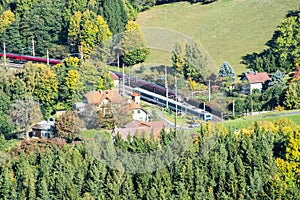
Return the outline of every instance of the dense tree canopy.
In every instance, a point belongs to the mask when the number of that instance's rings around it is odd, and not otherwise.
[[[84,57],[87,57],[97,44],[105,42],[110,39],[111,35],[112,35],[105,20],[104,20],[102,16],[97,15],[91,11],[87,10],[82,13],[80,12],[75,12],[73,16],[71,16],[70,21],[68,36],[70,47],[72,52],[76,53],[82,51],[84,53]]]
[[[285,106],[290,109],[299,109],[300,107],[300,79],[298,79],[289,84],[288,89],[287,88],[284,104]]]
[[[96,37],[99,27],[91,25],[94,23],[103,25],[102,20],[106,22],[109,30],[113,35],[120,34],[124,32],[126,24],[130,21],[135,20],[138,12],[148,9],[154,5],[171,3],[181,1],[187,1],[193,3],[201,2],[206,3],[214,2],[216,0],[103,0],[99,1],[87,0],[63,0],[59,1],[53,0],[28,0],[24,1],[18,0],[16,1],[6,0],[0,2],[0,13],[1,17],[0,22],[0,42],[7,42],[7,52],[31,54],[32,50],[32,39],[35,39],[35,54],[41,56],[45,56],[48,48],[51,56],[60,57],[62,52],[78,52],[78,46],[82,44],[87,54],[99,40],[104,40]],[[130,57],[138,57],[138,54],[145,54],[145,51],[140,50],[137,52],[130,52]],[[88,18],[79,22],[79,13],[83,14],[89,12]],[[100,30],[100,34],[108,33],[108,30]],[[95,18],[95,16],[100,16],[104,19]]]
[[[279,25],[273,35],[273,38],[267,43],[268,49],[267,49],[260,53],[249,54],[243,57],[245,63],[247,67],[259,72],[266,71],[264,72],[273,73],[279,70],[283,72],[288,73],[295,70],[295,69],[299,64],[300,28],[300,14],[299,9],[295,11],[291,11],[286,17]]]
[[[117,136],[112,140],[110,135],[99,131],[99,144],[91,142],[81,145],[66,144],[60,140],[47,141],[43,140],[24,140],[14,152],[17,156],[12,157],[4,163],[0,163],[0,182],[2,186],[0,190],[0,198],[21,199],[31,198],[44,199],[109,199],[113,198],[144,199],[195,199],[199,198],[218,199],[226,198],[239,199],[261,199],[265,198],[296,199],[299,195],[300,185],[299,180],[299,127],[289,120],[281,120],[274,122],[261,122],[234,134],[230,131],[218,126],[212,126],[208,124],[204,124],[193,137],[193,141],[187,140],[188,144],[183,151],[179,151],[183,144],[181,140],[177,140],[179,135],[172,131],[161,133],[160,141],[138,137],[133,137],[126,141]],[[164,158],[170,159],[173,155],[179,156],[167,165],[163,165]],[[151,157],[151,153],[158,152],[163,149],[164,156]],[[169,145],[175,145],[178,141],[177,151],[169,149]],[[125,157],[121,152],[131,152],[130,157]],[[92,154],[91,147],[96,147],[94,153],[98,152],[99,156]],[[147,158],[138,163],[138,155]],[[146,170],[142,173],[131,171],[132,169]],[[153,170],[150,166],[162,166]],[[114,155],[120,161],[113,160]],[[2,137],[1,144],[6,144]],[[111,158],[113,163],[109,164]]]
[[[125,65],[130,66],[134,65],[141,62],[145,61],[150,52],[146,45],[146,41],[144,36],[139,27],[139,25],[132,21],[129,21],[127,25],[125,26],[125,30],[123,34],[121,34],[121,37],[120,44],[116,44],[120,46],[121,54],[121,58]]]
[[[8,96],[2,91],[0,89],[0,134],[5,134],[10,133],[13,129],[13,124],[11,123],[11,119],[9,111],[10,111],[10,100]]]
[[[207,67],[207,62],[206,57],[203,51],[197,43],[193,42],[189,43],[185,42],[177,42],[175,45],[174,49],[172,52],[172,57],[173,67],[176,71],[178,73],[182,75],[187,79],[190,78],[195,81],[200,82],[202,83],[206,81],[207,75],[208,74]]]

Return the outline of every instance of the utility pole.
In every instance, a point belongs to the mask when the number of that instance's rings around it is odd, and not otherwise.
[[[4,65],[6,68],[6,44],[4,42],[3,46],[4,50]]]
[[[119,57],[119,53],[117,53],[117,61],[118,73],[119,71],[120,65],[119,67],[120,62]]]
[[[82,61],[83,59],[83,48],[81,44],[80,49],[80,55]]]
[[[47,50],[47,65],[49,65],[49,50]]]
[[[123,72],[122,80],[123,78],[122,85],[122,93],[124,97],[125,93],[125,79],[124,66],[124,62],[122,65],[122,74]]]
[[[210,102],[211,94],[210,80],[208,80],[208,102]]]
[[[167,67],[165,64],[165,81],[166,95],[166,107],[168,110],[168,89],[167,76]]]
[[[128,82],[129,88],[131,84],[130,83],[130,74],[128,74]]]
[[[251,98],[251,120],[253,120],[253,104],[252,95]]]
[[[35,56],[35,48],[34,37],[32,37],[32,55]]]
[[[233,111],[232,110],[233,113],[233,118],[235,115],[235,102],[233,98],[233,104],[232,105],[233,109],[232,107]]]
[[[177,130],[177,78],[175,73],[175,134]]]

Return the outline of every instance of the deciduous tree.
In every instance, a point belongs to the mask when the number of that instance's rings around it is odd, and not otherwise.
[[[40,110],[40,107],[38,102],[34,101],[32,96],[26,96],[24,100],[16,100],[12,103],[10,113],[12,120],[14,124],[18,129],[19,131],[24,130],[25,130],[25,134],[26,138],[29,138],[29,126],[40,121],[42,118],[42,114]]]
[[[11,25],[14,21],[15,20],[15,16],[13,12],[11,10],[7,10],[1,14],[0,19],[0,34],[1,34],[5,31],[7,27]]]
[[[66,139],[67,142],[72,142],[75,137],[79,134],[79,121],[76,115],[70,111],[67,112],[56,119],[55,124],[55,129],[58,136],[58,137]]]
[[[208,72],[206,67],[207,63],[205,55],[203,51],[197,43],[193,42],[189,43],[185,42],[179,43],[181,42],[177,42],[175,45],[174,49],[172,52],[172,57],[173,67],[178,73],[183,74],[186,79],[190,78],[198,82],[205,82],[207,75]]]
[[[126,24],[124,33],[122,33],[120,44],[119,44],[121,52],[121,59],[127,66],[131,66],[141,62],[145,61],[150,52],[146,45],[146,41],[144,36],[139,27],[139,25],[132,21],[130,21]]]
[[[290,83],[286,92],[284,104],[287,108],[292,109],[296,109],[300,108],[300,79],[298,79]]]

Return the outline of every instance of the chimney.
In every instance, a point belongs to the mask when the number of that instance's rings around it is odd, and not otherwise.
[[[139,105],[140,103],[140,94],[136,93],[134,93],[133,92],[132,97],[135,103]]]

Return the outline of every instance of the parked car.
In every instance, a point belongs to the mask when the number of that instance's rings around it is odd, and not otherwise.
[[[190,124],[190,128],[193,128],[200,127],[201,124],[198,122],[191,122]]]

